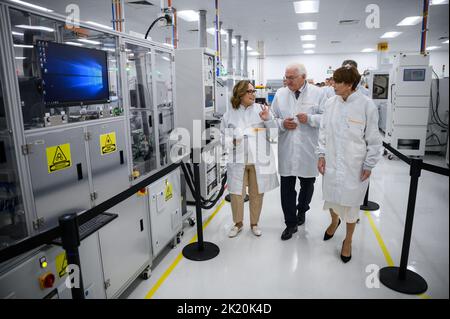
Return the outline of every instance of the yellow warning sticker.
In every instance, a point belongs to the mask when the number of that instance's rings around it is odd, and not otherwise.
[[[68,265],[67,256],[65,252],[63,252],[56,256],[56,258],[55,262],[56,270],[60,278],[64,276],[66,273],[66,269]]]
[[[115,132],[111,132],[106,134],[100,135],[100,145],[101,155],[106,155],[114,152],[117,150],[116,141],[116,137]]]
[[[51,173],[68,168],[72,166],[70,147],[70,143],[67,143],[46,148],[47,161],[48,165],[48,172]]]
[[[170,200],[173,196],[173,188],[172,184],[168,182],[168,180],[165,181],[166,185],[164,195],[165,201],[166,201]]]

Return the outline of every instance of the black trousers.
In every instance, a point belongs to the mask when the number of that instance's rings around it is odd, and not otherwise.
[[[300,191],[297,198],[297,193],[295,188],[297,176],[291,176],[285,177],[281,176],[281,183],[280,187],[281,195],[281,202],[285,220],[286,227],[293,227],[297,226],[297,213],[306,213],[310,208],[309,204],[310,204],[313,195],[314,189],[315,177],[309,178],[298,177],[300,181]]]

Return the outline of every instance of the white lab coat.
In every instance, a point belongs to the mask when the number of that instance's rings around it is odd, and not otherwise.
[[[360,206],[363,202],[368,185],[369,179],[363,182],[361,180],[361,174],[363,169],[371,170],[375,166],[382,156],[382,139],[378,129],[378,111],[372,100],[363,95],[360,91],[356,91],[344,101],[341,96],[335,96],[327,100],[319,134],[319,140],[317,152],[319,156],[324,156],[326,163],[323,179],[323,200],[343,206]]]
[[[275,121],[279,129],[278,148],[279,175],[283,176],[296,176],[309,178],[318,176],[317,163],[318,158],[316,152],[320,123],[326,100],[324,92],[319,88],[313,85],[307,83],[300,89],[301,93],[297,101],[294,93],[288,87],[280,88],[276,93],[272,105]],[[284,119],[294,117],[298,125],[295,130],[288,130],[284,128],[283,123]],[[304,124],[299,123],[296,117],[298,113],[308,113],[308,122]]]
[[[258,114],[263,110],[261,104],[254,104],[246,108],[241,105],[239,109],[229,108],[222,118],[221,126],[222,140],[223,146],[228,149],[227,168],[227,183],[228,191],[232,194],[242,195],[245,165],[255,164],[256,177],[259,193],[265,193],[280,186],[279,185],[274,154],[272,150],[272,146],[268,140],[271,130],[276,134],[277,128],[274,126],[272,118],[268,121],[263,121]],[[242,142],[235,146],[233,144],[233,137]]]

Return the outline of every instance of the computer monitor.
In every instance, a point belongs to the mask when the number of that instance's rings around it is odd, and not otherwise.
[[[44,105],[48,107],[83,105],[105,103],[109,102],[109,90],[107,60],[107,55],[106,51],[78,47],[70,45],[44,41],[38,41],[35,47],[37,59],[41,70]]]

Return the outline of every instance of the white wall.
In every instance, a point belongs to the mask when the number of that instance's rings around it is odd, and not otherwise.
[[[377,53],[358,53],[354,54],[318,55],[281,56],[269,56],[264,59],[264,85],[267,80],[276,79],[283,79],[285,67],[291,63],[302,63],[306,66],[308,73],[308,78],[312,79],[316,82],[322,82],[326,78],[332,76],[326,72],[330,65],[333,70],[341,66],[342,61],[349,59],[355,60],[358,64],[358,68],[361,73],[367,69],[375,69],[377,66]],[[430,63],[437,74],[441,77],[442,73],[442,66],[445,65],[445,77],[449,77],[449,51],[441,52],[430,52]],[[254,57],[249,57],[248,63],[249,77],[256,80],[258,78],[257,69],[258,60]],[[391,52],[390,56],[395,55]]]

